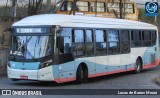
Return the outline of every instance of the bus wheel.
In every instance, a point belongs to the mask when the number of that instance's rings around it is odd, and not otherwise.
[[[76,77],[76,82],[77,84],[81,84],[82,82],[83,77],[83,73],[82,66],[80,65],[77,70]]]
[[[140,59],[139,58],[136,60],[135,69],[135,73],[140,73],[142,69],[142,63]]]
[[[76,82],[79,84],[81,84],[83,81],[83,83],[87,83],[88,81],[88,69],[86,65],[84,64],[85,65],[82,64],[80,65],[79,66],[77,70],[76,78]]]

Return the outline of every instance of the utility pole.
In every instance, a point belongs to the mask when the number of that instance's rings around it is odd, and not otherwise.
[[[154,23],[157,23],[157,16],[155,16],[154,19]],[[157,0],[152,0],[152,2],[157,2]]]
[[[17,0],[12,0],[12,18],[13,22],[16,16],[16,4]]]
[[[120,0],[119,6],[120,14],[120,19],[122,19],[122,0]]]

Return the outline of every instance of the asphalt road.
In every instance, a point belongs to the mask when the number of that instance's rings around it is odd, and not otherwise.
[[[135,74],[132,72],[119,73],[117,74],[105,76],[94,78],[89,79],[89,82],[84,84],[76,84],[73,82],[59,84],[52,82],[46,82],[28,81],[11,81],[5,77],[0,79],[0,89],[160,89],[160,86],[156,85],[153,81],[154,78],[158,76],[160,76],[160,66],[157,66],[157,67],[145,70],[141,73],[137,74]],[[60,98],[69,98],[76,97],[74,96],[70,97],[72,96],[60,95],[62,96],[55,96],[53,97]],[[87,96],[83,96],[81,95],[81,98],[84,97],[93,98],[97,96],[92,96],[93,97]],[[97,97],[104,98],[102,97],[106,98],[107,97],[103,95],[102,96],[98,96]],[[124,98],[129,98],[126,96],[118,96]],[[110,98],[114,98],[114,96],[110,96]],[[20,96],[18,97],[14,97],[16,98],[20,98]],[[148,97],[146,96],[144,96],[144,98]],[[78,97],[79,98],[80,96],[75,96]],[[155,95],[153,98],[156,97]],[[1,95],[0,98],[2,98]],[[141,98],[143,98],[142,96]]]

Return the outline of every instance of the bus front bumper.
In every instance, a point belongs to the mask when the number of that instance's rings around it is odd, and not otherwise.
[[[7,70],[8,78],[18,80],[30,80],[45,81],[53,81],[54,80],[53,77],[53,72],[49,72],[45,70],[47,70],[50,68],[46,68],[39,70],[29,70],[15,69],[8,67],[7,66]]]

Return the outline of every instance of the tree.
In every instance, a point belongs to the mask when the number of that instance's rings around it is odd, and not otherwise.
[[[28,16],[33,15],[34,15],[38,14],[41,8],[43,0],[29,0],[28,3]]]

